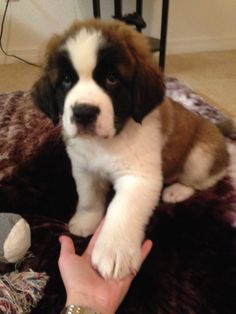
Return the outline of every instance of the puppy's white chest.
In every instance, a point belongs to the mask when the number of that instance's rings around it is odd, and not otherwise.
[[[107,179],[111,180],[111,176],[115,171],[117,162],[117,158],[112,154],[96,143],[89,141],[90,142],[83,141],[76,139],[67,146],[67,150],[72,162],[73,172],[78,170],[84,170],[93,173],[97,176]]]

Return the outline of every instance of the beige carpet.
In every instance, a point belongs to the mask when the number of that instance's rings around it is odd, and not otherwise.
[[[35,80],[39,77],[40,69],[36,67],[32,66],[22,63],[13,63],[15,64],[1,65],[0,66],[0,93],[10,92],[18,90],[28,90],[32,85]]]
[[[166,74],[176,77],[185,84],[190,87],[227,114],[236,117],[236,50],[232,51],[214,52],[176,55],[168,56],[166,64]],[[9,92],[17,90],[26,90],[30,88],[39,75],[40,71],[38,68],[21,63],[15,63],[8,65],[0,65],[0,93]]]
[[[200,94],[209,101],[227,114],[236,117],[236,50],[231,51],[215,52],[203,53],[187,54],[168,56],[167,60],[166,73],[175,77]]]

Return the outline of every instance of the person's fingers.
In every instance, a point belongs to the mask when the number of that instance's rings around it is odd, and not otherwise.
[[[153,244],[151,240],[148,239],[147,241],[146,239],[142,245],[141,252],[142,262],[144,261],[150,252],[152,248]]]
[[[95,232],[90,240],[90,241],[83,255],[86,255],[91,256],[95,243],[101,230],[104,223],[104,219],[103,219],[97,228]]]
[[[65,237],[64,235],[59,237],[59,242],[60,240],[61,246],[60,257],[64,255],[71,254],[75,254],[75,249],[72,239],[70,237],[66,236]]]

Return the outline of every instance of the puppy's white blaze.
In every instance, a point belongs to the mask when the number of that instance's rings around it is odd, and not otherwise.
[[[97,61],[97,53],[99,48],[104,42],[101,31],[96,30],[92,29],[88,29],[82,28],[76,36],[72,37],[67,41],[65,45],[65,49],[69,52],[70,58],[74,67],[79,75],[80,78],[92,78],[92,73],[96,65]]]

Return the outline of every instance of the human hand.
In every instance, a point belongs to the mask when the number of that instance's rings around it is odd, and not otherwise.
[[[73,242],[68,236],[60,236],[61,250],[59,260],[58,262],[60,271],[67,295],[66,305],[73,304],[91,308],[101,312],[103,314],[114,314],[127,293],[135,274],[131,274],[119,281],[113,280],[104,280],[92,266],[91,261],[91,256],[93,248],[102,226],[102,223],[96,231],[89,243],[87,248],[81,257],[76,254]],[[151,240],[146,240],[143,244],[141,249],[142,261],[143,262],[151,250],[152,244]]]

